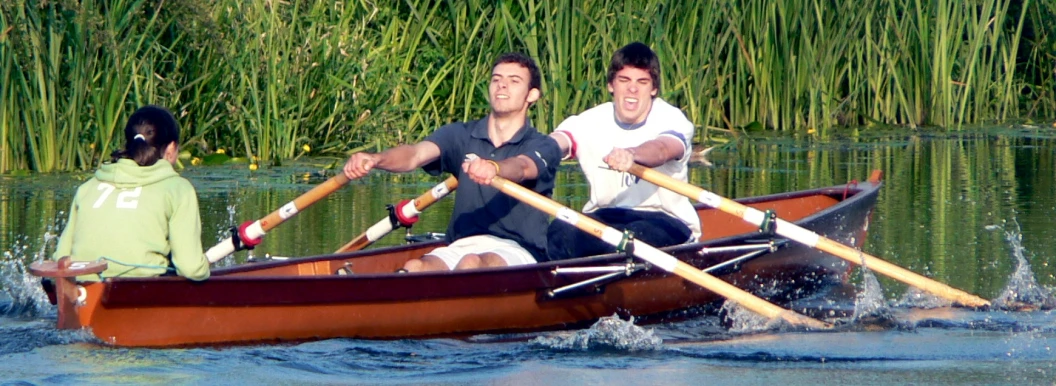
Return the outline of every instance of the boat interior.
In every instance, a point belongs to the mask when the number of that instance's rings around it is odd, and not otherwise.
[[[428,241],[396,247],[385,248],[383,253],[371,250],[286,260],[266,260],[262,262],[215,269],[212,274],[213,278],[221,277],[282,276],[308,276],[392,274],[408,260],[420,257],[432,249],[442,245],[442,241]],[[793,222],[821,213],[860,191],[849,185],[843,188],[829,188],[756,197],[736,201],[762,211],[772,211],[781,219]],[[759,229],[741,219],[713,208],[697,204],[698,214],[703,225],[704,236],[701,241],[707,242],[748,233],[757,233]]]

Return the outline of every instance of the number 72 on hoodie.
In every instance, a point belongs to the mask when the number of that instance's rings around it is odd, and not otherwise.
[[[118,209],[136,209],[138,205],[138,199],[142,192],[142,187],[137,187],[131,190],[122,190],[117,194],[115,204]],[[111,184],[105,183],[100,183],[96,189],[102,192],[93,205],[93,208],[100,208],[104,204],[106,200],[117,188]]]

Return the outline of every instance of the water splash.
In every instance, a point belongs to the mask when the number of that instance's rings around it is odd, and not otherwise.
[[[940,308],[952,306],[952,301],[923,291],[915,287],[909,287],[900,300],[895,303],[899,307],[931,309]]]
[[[41,262],[48,258],[50,249],[57,243],[58,237],[67,222],[67,217],[65,211],[60,211],[56,214],[54,222],[46,226],[39,248],[34,248],[28,237],[23,235],[15,237],[15,241],[9,250],[5,251],[0,259],[0,290],[8,295],[11,299],[10,304],[0,304],[0,315],[15,318],[37,318],[54,315],[56,311],[49,301],[41,285],[41,279],[29,273],[26,262],[33,261]]]
[[[861,289],[856,296],[854,311],[852,315],[852,320],[860,320],[867,317],[885,314],[889,309],[886,301],[883,296],[883,292],[879,282],[875,275],[867,268],[861,269],[862,275]]]
[[[11,299],[11,303],[5,307],[0,303],[0,315],[19,318],[34,318],[52,314],[54,310],[40,284],[41,279],[29,273],[25,263],[28,259],[27,252],[31,248],[24,239],[22,243],[16,243],[9,251],[5,251],[0,259],[0,287]],[[47,243],[55,237],[45,237],[45,246],[41,247],[40,252],[36,253],[33,260],[42,260]]]
[[[216,239],[217,243],[221,242],[230,237],[231,237],[231,231],[229,227],[225,227],[221,225],[216,232]],[[214,263],[214,267],[225,267],[237,264],[234,257],[234,254],[231,254]],[[231,204],[226,207],[228,214],[228,224],[236,224],[235,220],[237,204]],[[204,247],[208,248],[211,246],[206,246]],[[250,249],[250,254],[253,252]]]
[[[900,324],[893,311],[884,297],[882,288],[874,273],[867,268],[862,268],[862,276],[861,289],[855,297],[854,310],[851,319],[855,330],[878,330],[894,328]]]
[[[1039,285],[1036,279],[1028,260],[1025,255],[1026,251],[1022,244],[1022,235],[1020,226],[1014,218],[1012,222],[1016,229],[1011,230],[1005,230],[1005,238],[1012,250],[1015,259],[1016,267],[1002,293],[993,301],[994,307],[1005,310],[1028,311],[1041,309],[1048,310],[1056,308],[1056,301],[1053,290]],[[1004,227],[988,228],[986,229],[995,229]]]
[[[662,348],[663,340],[655,335],[653,329],[644,329],[633,324],[633,318],[625,321],[614,315],[610,317],[603,317],[588,329],[567,333],[563,333],[551,336],[541,336],[531,340],[532,344],[543,346],[550,349],[580,351],[608,350],[621,351],[639,351],[656,350]]]
[[[732,301],[725,301],[720,310],[720,315],[723,319],[722,324],[727,327],[731,333],[752,333],[773,330],[784,326],[785,324],[782,319],[776,318],[771,320]]]

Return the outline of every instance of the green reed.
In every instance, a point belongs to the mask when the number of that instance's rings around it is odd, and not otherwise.
[[[15,87],[5,86],[0,92],[0,171],[5,171],[25,168],[25,164],[19,162],[25,159],[23,153],[19,151],[23,142],[21,134],[13,124],[17,121],[18,101]],[[12,72],[15,67],[14,55],[9,36],[13,28],[10,24],[6,12],[0,12],[0,83],[7,85],[11,84],[12,78]]]
[[[167,55],[155,42],[164,27],[158,26],[158,14],[143,1],[110,1],[105,4],[94,1],[76,2],[49,2],[38,5],[34,2],[6,3],[3,7],[5,22],[11,28],[0,49],[13,54],[0,60],[4,67],[0,72],[6,85],[3,119],[5,147],[3,171],[26,168],[43,172],[81,168],[92,165],[110,153],[120,139],[116,133],[130,106],[152,102],[155,95],[151,90],[132,90],[143,82],[153,83],[161,70],[155,61],[164,61]]]
[[[184,150],[199,158],[223,148],[238,158],[267,165],[306,155],[336,155],[418,141],[444,123],[481,117],[487,110],[487,76],[495,56],[506,51],[524,51],[537,60],[543,72],[544,97],[530,111],[534,124],[547,133],[567,117],[610,99],[604,83],[612,51],[635,39],[652,45],[662,62],[662,97],[680,107],[700,129],[697,143],[724,142],[729,135],[761,128],[810,135],[827,135],[839,127],[887,126],[959,128],[963,124],[1024,119],[1050,119],[1056,116],[1055,28],[1045,21],[1056,15],[1052,2],[997,0],[859,0],[726,0],[699,2],[604,0],[564,2],[550,0],[468,1],[401,0],[382,4],[368,0],[265,2],[178,0],[123,0],[49,1],[19,0],[0,3],[0,75],[4,84],[0,106],[0,171],[92,169],[122,142],[120,124],[136,106],[148,103],[166,105],[176,113],[183,127]]]

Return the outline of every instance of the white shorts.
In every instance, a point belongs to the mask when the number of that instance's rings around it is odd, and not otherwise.
[[[434,256],[445,262],[449,269],[454,269],[463,256],[470,254],[494,253],[503,258],[509,266],[531,264],[536,262],[533,256],[516,242],[490,235],[477,235],[459,239],[444,247],[437,248],[426,254]]]

